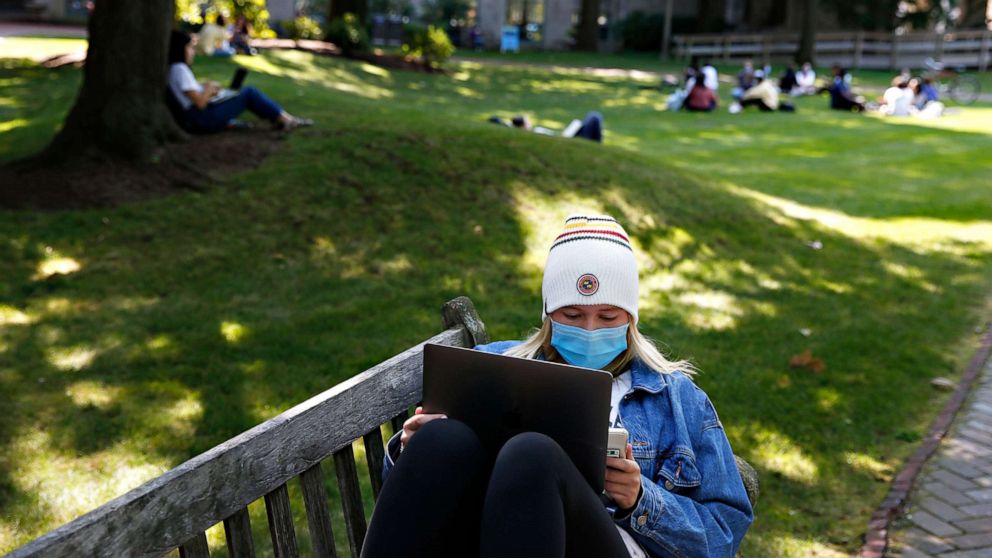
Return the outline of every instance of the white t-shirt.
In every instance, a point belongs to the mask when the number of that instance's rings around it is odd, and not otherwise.
[[[623,428],[622,419],[619,414],[619,407],[623,397],[630,391],[632,384],[632,374],[628,371],[614,378],[611,395],[610,428]],[[631,558],[648,558],[645,551],[634,539],[627,531],[617,526],[618,531],[629,553]]]
[[[804,88],[810,88],[815,85],[816,73],[812,70],[807,71],[805,70],[801,70],[796,73],[796,81],[798,86]]]
[[[908,88],[890,87],[884,93],[883,98],[885,101],[885,113],[892,116],[906,116],[910,114],[910,106],[912,102],[912,93]]]
[[[203,92],[203,86],[196,79],[190,67],[184,63],[178,62],[172,64],[169,69],[168,81],[168,85],[171,91],[183,110],[187,110],[193,106],[193,101],[184,93],[188,91]]]
[[[718,90],[719,83],[717,70],[711,65],[702,66],[701,72],[702,71],[704,78],[704,85],[709,89],[715,92]]]

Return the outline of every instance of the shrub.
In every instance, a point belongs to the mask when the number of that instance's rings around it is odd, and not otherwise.
[[[446,32],[442,29],[431,25],[425,26],[412,24],[406,26],[405,30],[408,40],[402,47],[403,52],[409,56],[422,59],[424,63],[431,67],[438,67],[452,56],[455,50]]]
[[[283,22],[282,26],[287,36],[292,39],[297,40],[305,39],[309,40],[311,39],[316,40],[324,38],[324,34],[317,21],[307,16],[298,16],[295,19]]]
[[[345,13],[343,16],[332,21],[328,24],[325,39],[339,47],[344,53],[361,52],[369,50],[369,38],[368,33],[356,15],[352,13]]]
[[[647,51],[660,50],[664,26],[664,14],[649,14],[639,11],[634,11],[616,25],[617,32],[625,49]]]

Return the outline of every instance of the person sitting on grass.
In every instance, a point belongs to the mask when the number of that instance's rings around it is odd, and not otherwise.
[[[884,93],[880,101],[879,112],[888,116],[909,116],[911,112],[912,103],[914,95],[912,91],[909,87],[909,81],[902,76],[897,76],[892,81],[891,85]]]
[[[754,69],[753,64],[750,60],[746,60],[737,76],[737,86],[732,91],[732,96],[734,99],[739,101],[744,93],[746,91],[755,85],[754,76]]]
[[[191,35],[183,31],[174,31],[171,36],[168,57],[168,92],[179,109],[172,111],[181,127],[195,133],[211,133],[227,129],[235,118],[247,110],[272,123],[278,129],[285,130],[312,125],[312,120],[299,118],[290,114],[269,98],[253,87],[246,87],[226,99],[218,100],[213,99],[221,90],[219,83],[212,81],[197,82],[191,68],[195,55],[195,43]]]
[[[704,80],[697,79],[685,100],[682,107],[689,111],[710,112],[717,108],[718,98],[714,91],[705,84]]]
[[[239,53],[253,56],[257,54],[257,50],[250,45],[251,36],[253,32],[251,23],[244,14],[240,14],[236,19],[231,31],[231,46]]]
[[[786,68],[781,77],[779,83],[779,91],[784,94],[795,95],[797,94],[798,83],[797,74],[793,66],[790,63]]]
[[[833,75],[831,83],[828,85],[819,89],[818,93],[828,92],[830,96],[830,108],[836,110],[841,110],[859,112],[864,112],[866,107],[863,101],[855,96],[851,90],[849,83],[850,81],[849,76],[845,69],[835,64],[832,69]]]
[[[780,102],[779,95],[779,91],[771,79],[766,79],[765,75],[763,70],[756,70],[754,74],[755,85],[743,93],[740,103],[740,109],[750,106],[755,106],[763,112],[770,112],[778,110],[789,112],[794,112],[795,109],[793,105]],[[731,112],[739,112],[739,110],[731,110]]]
[[[361,558],[537,557],[546,558],[733,558],[754,516],[724,428],[708,396],[690,379],[695,371],[689,362],[668,360],[640,330],[638,272],[634,247],[622,225],[606,215],[572,215],[550,247],[543,275],[541,326],[525,341],[502,341],[476,347],[479,351],[568,364],[608,372],[614,377],[608,424],[623,427],[630,434],[624,455],[606,459],[605,494],[596,493],[555,439],[536,432],[521,432],[504,443],[496,455],[489,455],[475,430],[462,421],[419,409],[388,442],[383,471],[384,482],[365,539]]]
[[[197,34],[198,38],[197,43],[197,53],[202,55],[221,57],[229,57],[234,55],[235,51],[229,44],[227,31],[224,18],[222,14],[217,14],[214,23],[208,22],[203,25]]]
[[[796,74],[796,87],[793,94],[800,95],[812,95],[816,94],[816,89],[815,85],[816,79],[816,74],[810,62],[805,62]]]

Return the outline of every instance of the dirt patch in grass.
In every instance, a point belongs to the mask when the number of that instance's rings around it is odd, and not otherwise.
[[[62,210],[113,206],[167,196],[174,193],[188,190],[203,191],[216,185],[228,176],[254,168],[279,148],[286,134],[263,127],[254,129],[231,130],[216,134],[190,137],[187,141],[166,145],[156,162],[139,164],[104,158],[81,157],[61,163],[41,165],[31,161],[16,163],[0,167],[0,208],[21,209]]]

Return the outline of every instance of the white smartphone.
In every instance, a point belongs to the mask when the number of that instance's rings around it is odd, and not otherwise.
[[[607,457],[626,458],[626,449],[628,438],[628,432],[622,428],[609,428],[607,451]]]

